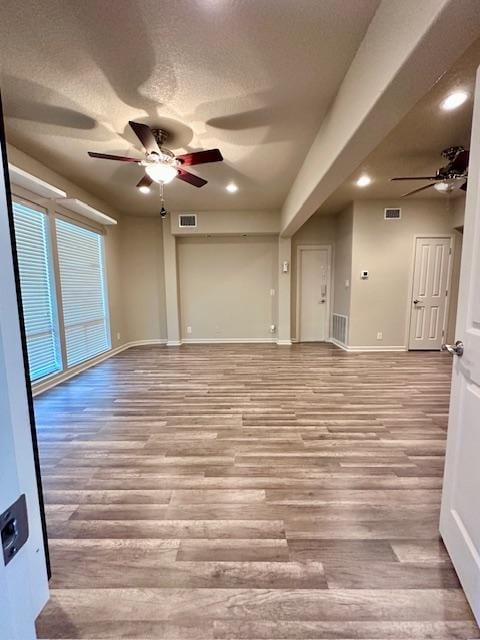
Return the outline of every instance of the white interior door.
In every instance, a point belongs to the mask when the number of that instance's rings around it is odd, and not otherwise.
[[[308,247],[298,248],[298,296],[299,300],[298,323],[299,341],[325,341],[328,337],[328,333],[330,273],[330,247]]]
[[[14,273],[6,188],[4,174],[0,170],[0,527],[2,531],[2,544],[0,550],[0,639],[5,640],[30,640],[36,637],[33,622],[48,598],[48,584],[36,479],[27,392]],[[22,495],[25,496],[28,519],[28,537],[26,536],[27,528],[22,526],[21,519],[11,507]],[[0,165],[7,166],[4,155],[2,117],[0,108],[0,137],[2,142]],[[21,545],[24,531],[26,542]]]
[[[416,242],[410,325],[409,350],[417,350],[440,349],[443,339],[445,324],[447,297],[447,291],[450,257],[451,238],[417,238]]]
[[[464,342],[464,354],[454,355],[452,390],[449,420],[445,471],[441,512],[440,531],[476,618],[480,624],[480,466],[479,462],[480,446],[480,191],[480,80],[478,72],[477,78],[467,196],[460,284],[457,338]]]

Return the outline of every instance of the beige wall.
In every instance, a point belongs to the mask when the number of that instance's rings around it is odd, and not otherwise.
[[[277,335],[270,333],[270,325],[276,322],[276,296],[271,297],[270,290],[277,288],[278,239],[274,236],[234,237],[187,237],[177,239],[181,338],[196,340],[221,339],[274,340]],[[191,326],[192,332],[187,334],[187,326]]]
[[[164,222],[159,217],[123,216],[120,228],[121,236],[120,250],[121,260],[118,266],[121,275],[124,323],[127,341],[162,340],[166,339],[165,287],[162,234]]]
[[[280,225],[280,212],[273,210],[269,211],[261,210],[256,211],[254,210],[243,211],[233,210],[231,211],[206,211],[194,212],[197,216],[197,227],[193,232],[195,234],[235,235],[244,233],[251,234],[278,234]],[[178,223],[179,212],[172,212],[170,217],[171,231],[173,235],[191,235],[193,229],[185,228],[179,228]]]
[[[297,250],[299,245],[331,245],[333,250],[335,239],[336,216],[329,216],[316,214],[309,219],[295,234],[292,238],[291,249],[292,254],[291,259],[291,328],[293,338],[297,337],[296,319],[297,303]]]
[[[453,218],[452,225],[455,228],[463,228],[464,224],[465,210],[465,205],[466,199],[465,195],[461,195],[451,199],[451,210]]]
[[[358,201],[354,202],[352,271],[349,346],[365,346],[405,346],[407,342],[408,314],[413,270],[414,240],[416,236],[452,235],[452,217],[447,199],[423,200],[404,200],[398,201]],[[402,219],[397,221],[384,221],[384,209],[386,207],[402,207]],[[362,280],[360,274],[363,269],[369,269],[369,280]],[[383,332],[383,340],[377,340],[377,332]]]
[[[463,219],[462,222],[462,231],[455,229],[453,233],[454,241],[453,257],[448,310],[446,342],[451,343],[455,342],[457,338],[456,331],[456,322],[458,306],[459,287],[460,281],[461,262],[463,242]],[[454,223],[458,222],[454,217]]]
[[[352,273],[353,211],[353,205],[350,205],[338,215],[336,220],[335,237],[334,271],[334,291],[333,312],[339,314],[349,316],[350,312],[350,298]]]
[[[123,220],[119,213],[113,209],[109,205],[61,175],[49,169],[39,162],[11,145],[7,146],[8,161],[17,167],[47,182],[52,185],[65,191],[69,197],[76,198],[105,213],[118,221],[118,225],[105,227],[105,255],[111,331],[112,348],[118,347],[127,342],[124,328],[123,315],[123,303],[124,299],[119,266],[121,262],[120,249],[121,228]],[[120,333],[120,340],[116,337]],[[13,184],[11,189],[15,190]]]

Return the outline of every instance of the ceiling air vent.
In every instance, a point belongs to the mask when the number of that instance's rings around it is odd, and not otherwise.
[[[197,226],[197,218],[196,214],[180,214],[179,217],[179,227],[182,228],[196,228]]]
[[[401,209],[399,208],[385,208],[384,211],[384,219],[387,220],[397,220],[401,219]]]

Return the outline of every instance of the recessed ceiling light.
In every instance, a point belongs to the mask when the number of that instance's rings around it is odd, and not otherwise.
[[[371,182],[371,178],[368,175],[364,174],[365,175],[360,176],[356,182],[356,185],[360,187],[364,187],[368,186]]]
[[[226,190],[231,193],[234,193],[238,191],[238,187],[237,185],[233,183],[229,183],[226,187]]]
[[[464,91],[457,91],[452,93],[445,98],[441,104],[441,109],[448,111],[453,110],[457,108],[463,104],[468,98],[468,94]]]
[[[143,185],[139,187],[138,186],[139,191],[144,194],[146,194],[150,193],[150,187],[146,186],[147,185]]]

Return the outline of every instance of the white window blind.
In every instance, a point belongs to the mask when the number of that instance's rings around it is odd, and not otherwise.
[[[108,350],[110,345],[106,295],[102,235],[61,219],[56,219],[56,226],[58,254],[67,359],[67,363],[69,367],[80,363]]]
[[[50,277],[49,259],[48,222],[46,214],[17,202],[13,202],[14,222],[20,278],[21,295],[24,315],[30,377],[31,381],[38,380],[61,369],[61,360],[56,327],[56,316],[52,285]]]

